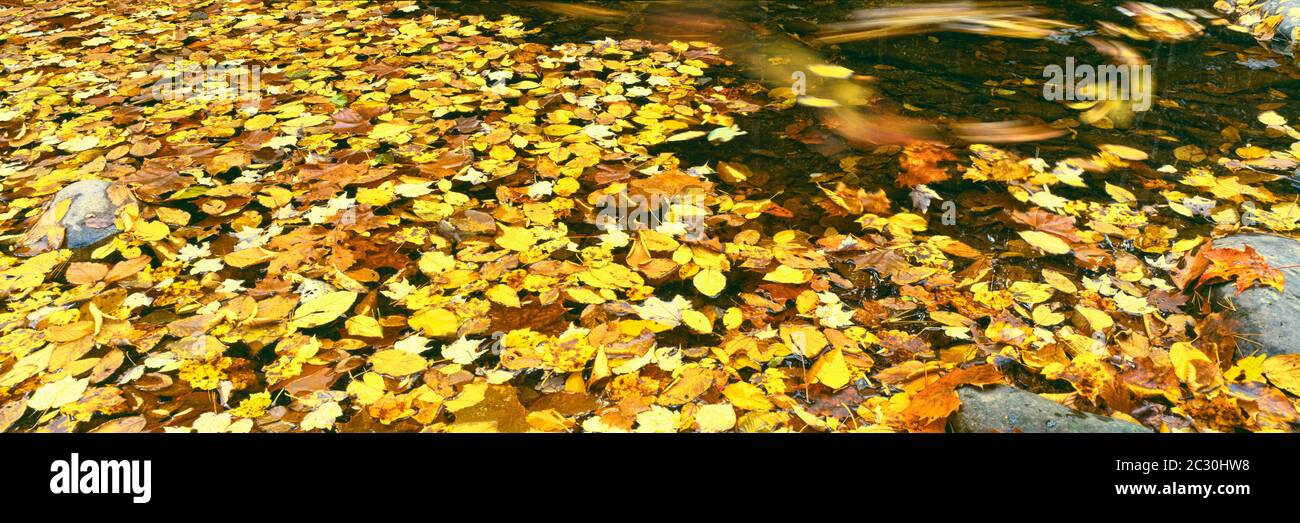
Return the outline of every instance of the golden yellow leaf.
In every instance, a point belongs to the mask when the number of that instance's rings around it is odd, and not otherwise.
[[[599,304],[608,301],[598,293],[590,289],[583,287],[571,287],[564,289],[565,294],[572,300],[579,303],[588,304]]]
[[[410,317],[409,324],[412,328],[421,330],[428,337],[441,337],[453,335],[458,331],[461,323],[454,313],[446,309],[440,308],[425,308]]]
[[[810,107],[819,108],[828,108],[839,107],[841,104],[835,100],[808,96],[800,96],[796,99],[798,104]]]
[[[514,149],[507,145],[501,144],[496,144],[490,149],[489,154],[491,157],[499,161],[508,161],[514,159],[517,154]]]
[[[739,327],[744,320],[742,311],[736,307],[732,307],[727,309],[723,316],[723,323],[727,330],[733,330]]]
[[[1176,342],[1169,348],[1169,356],[1175,373],[1179,380],[1196,390],[1211,387],[1216,387],[1222,383],[1222,377],[1216,364],[1204,353],[1188,342]]]
[[[376,319],[370,316],[355,316],[348,319],[345,323],[345,328],[349,335],[362,337],[375,338],[383,338],[383,328]]]
[[[570,135],[581,130],[582,128],[576,125],[564,124],[554,124],[544,127],[543,130],[544,134],[551,136],[565,136]]]
[[[332,429],[337,418],[342,415],[342,410],[338,403],[334,401],[330,401],[321,405],[305,416],[302,421],[300,428],[304,431],[317,430],[315,429],[325,430]]]
[[[1263,373],[1273,385],[1300,397],[1300,354],[1285,354],[1270,357],[1263,362]]]
[[[1019,231],[1018,234],[1027,242],[1033,246],[1050,254],[1058,255],[1068,253],[1071,249],[1068,243],[1057,236],[1039,231]]]
[[[355,291],[332,291],[324,294],[299,305],[294,313],[291,323],[295,328],[307,328],[319,326],[332,321],[343,315],[355,301],[358,295]]]
[[[519,308],[521,305],[519,298],[515,290],[508,286],[503,284],[498,284],[489,288],[485,293],[486,297],[493,302],[510,307]]]
[[[1136,196],[1131,192],[1121,187],[1111,184],[1108,181],[1105,185],[1105,190],[1116,202],[1128,204],[1136,202]]]
[[[703,294],[707,296],[714,297],[723,291],[726,286],[726,279],[724,274],[718,270],[710,269],[704,269],[695,274],[692,280],[695,287]]]
[[[701,137],[707,134],[705,131],[689,131],[687,132],[679,133],[668,137],[665,141],[671,142],[684,141]]]
[[[1100,149],[1124,160],[1135,161],[1140,161],[1148,159],[1149,155],[1142,151],[1127,146],[1107,144],[1099,145]]]
[[[348,385],[346,390],[348,394],[356,397],[356,401],[363,405],[369,405],[379,400],[384,394],[386,389],[384,379],[378,374],[374,372],[368,372],[363,375],[361,380],[352,380]]]
[[[1032,316],[1035,323],[1040,326],[1053,326],[1058,324],[1065,320],[1065,315],[1053,311],[1046,305],[1037,305],[1032,312]]]
[[[427,360],[421,356],[397,349],[387,349],[375,353],[368,359],[373,371],[395,377],[405,376],[423,371],[427,366]]]
[[[384,122],[374,126],[368,137],[375,140],[383,140],[395,137],[407,131],[408,126],[404,125],[396,124],[389,122]]]
[[[1051,285],[1057,290],[1069,294],[1077,293],[1077,286],[1067,277],[1059,272],[1048,269],[1043,269],[1042,274],[1046,282]]]
[[[277,120],[275,116],[268,114],[259,114],[249,119],[244,122],[244,128],[248,130],[258,130],[267,128],[274,124]]]
[[[157,221],[147,221],[143,222],[137,222],[131,230],[132,235],[144,242],[154,242],[159,241],[165,238],[170,234],[170,230],[167,225]]]
[[[822,64],[811,64],[806,66],[810,73],[823,77],[837,79],[846,79],[850,77],[854,74],[853,70],[838,65]]]
[[[829,346],[829,341],[818,327],[811,325],[787,325],[782,326],[779,330],[782,339],[795,353],[807,358],[815,358],[825,347]]]
[[[683,323],[693,330],[700,333],[708,333],[712,332],[712,323],[706,315],[692,309],[684,309],[681,313]]]
[[[529,249],[536,243],[537,239],[535,235],[528,229],[523,227],[515,227],[500,225],[502,234],[496,238],[496,244],[504,248],[516,251],[524,251]]]
[[[767,411],[772,409],[773,405],[760,388],[752,384],[743,382],[738,382],[727,386],[723,392],[724,396],[735,406],[745,410],[762,411]]]
[[[1094,308],[1083,306],[1077,306],[1075,310],[1085,317],[1092,328],[1094,332],[1102,332],[1114,325],[1113,319],[1105,312]]]
[[[395,200],[396,196],[393,184],[387,182],[375,188],[361,188],[357,190],[356,202],[377,207],[381,207],[387,205]]]
[[[843,355],[842,349],[836,348],[825,353],[817,360],[809,371],[814,380],[832,389],[839,389],[849,384],[852,378],[852,374]]]
[[[811,270],[802,270],[793,268],[783,264],[764,276],[763,280],[779,283],[797,284],[805,283],[811,280],[813,275]]]
[[[732,429],[736,423],[736,416],[734,408],[729,404],[724,403],[720,404],[703,405],[695,414],[695,420],[699,427],[699,431],[707,433],[724,432]]]

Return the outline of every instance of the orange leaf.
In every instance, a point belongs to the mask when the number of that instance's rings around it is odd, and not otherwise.
[[[947,180],[950,176],[949,172],[937,164],[944,161],[955,161],[956,157],[943,146],[929,143],[917,143],[905,147],[899,160],[903,170],[897,177],[898,186],[911,187]]]
[[[1217,278],[1225,280],[1235,280],[1238,294],[1257,283],[1271,286],[1280,292],[1284,289],[1285,277],[1280,270],[1270,267],[1265,259],[1249,245],[1245,245],[1242,250],[1229,248],[1211,249],[1202,253],[1209,264],[1198,280],[1198,285]]]
[[[927,421],[933,421],[946,418],[960,407],[960,399],[956,392],[956,388],[962,385],[983,385],[1001,382],[1003,378],[995,366],[986,364],[956,370],[927,386],[913,397],[903,413]]]

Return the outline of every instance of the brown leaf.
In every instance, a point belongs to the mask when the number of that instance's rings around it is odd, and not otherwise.
[[[67,282],[80,285],[94,283],[104,279],[108,272],[108,266],[100,263],[80,262],[69,263],[65,276]]]

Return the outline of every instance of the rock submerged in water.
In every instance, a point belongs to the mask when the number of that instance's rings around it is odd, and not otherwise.
[[[1210,292],[1214,303],[1218,308],[1227,309],[1230,316],[1238,321],[1238,356],[1247,356],[1259,352],[1271,355],[1300,354],[1300,266],[1300,241],[1276,235],[1248,233],[1234,235],[1213,241],[1214,248],[1242,249],[1246,244],[1262,255],[1271,267],[1291,267],[1279,269],[1285,276],[1284,291],[1279,293],[1275,288],[1259,285],[1253,286],[1238,294],[1233,284],[1216,285]]]
[[[1290,56],[1295,56],[1296,36],[1296,30],[1300,28],[1300,0],[1269,0],[1263,5],[1262,12],[1265,16],[1283,15],[1277,26],[1274,38],[1270,44],[1274,51]]]
[[[109,193],[111,182],[103,180],[84,180],[69,185],[56,193],[52,201],[55,208],[63,201],[71,199],[72,203],[59,223],[65,228],[66,247],[74,249],[91,246],[117,233],[118,229],[115,224],[115,214],[119,207],[113,201]]]
[[[957,391],[962,403],[961,407],[950,419],[950,425],[955,432],[978,433],[1000,432],[1049,433],[1140,433],[1153,431],[1140,425],[1121,420],[1073,410],[1041,396],[1018,388],[1004,385],[995,385],[982,388],[970,386],[961,387]]]
[[[15,254],[22,256],[32,256],[63,247],[79,250],[94,246],[118,233],[115,221],[117,212],[135,199],[125,186],[102,180],[83,180],[68,185],[55,194],[36,223],[24,235]]]

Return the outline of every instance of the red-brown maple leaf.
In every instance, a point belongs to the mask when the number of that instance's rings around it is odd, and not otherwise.
[[[1281,271],[1268,265],[1267,260],[1247,244],[1240,250],[1229,248],[1209,249],[1200,254],[1209,264],[1198,280],[1198,285],[1214,279],[1235,280],[1238,294],[1256,284],[1264,284],[1275,288],[1280,292],[1284,290],[1285,276]]]
[[[957,160],[955,156],[943,146],[926,143],[917,143],[905,147],[899,160],[904,172],[898,173],[897,180],[898,185],[902,187],[912,187],[947,180],[951,174],[945,169],[939,166],[940,162]]]

